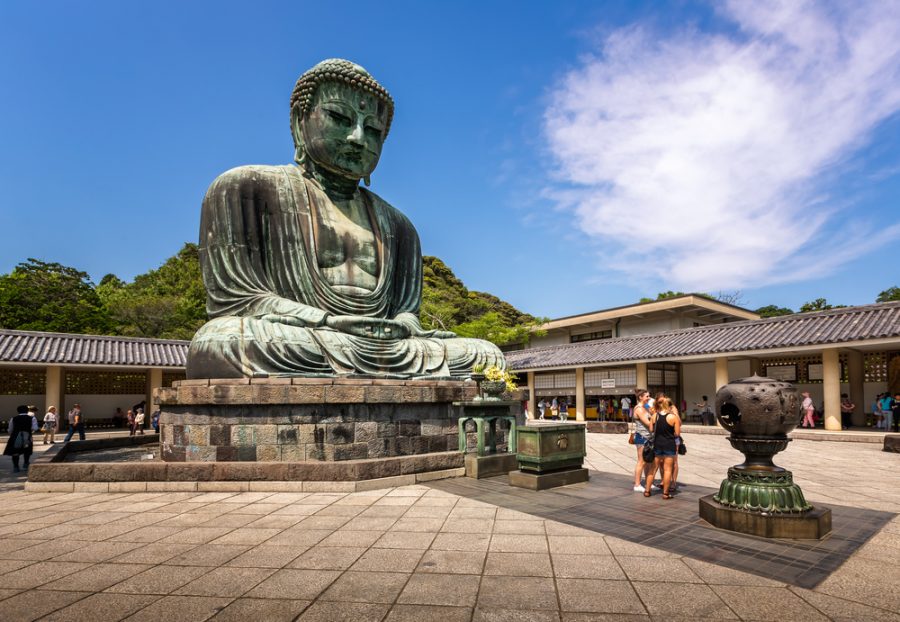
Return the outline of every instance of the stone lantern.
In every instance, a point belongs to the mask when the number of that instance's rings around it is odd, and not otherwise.
[[[799,424],[801,419],[796,388],[792,384],[754,375],[725,385],[716,393],[716,413],[720,424],[730,432],[729,441],[734,448],[744,454],[745,461],[728,469],[728,477],[721,483],[718,493],[700,498],[700,516],[714,526],[757,536],[800,539],[821,538],[831,531],[831,509],[811,506],[805,499],[799,486],[794,483],[791,472],[774,464],[772,459],[775,454],[785,449],[791,440],[787,435]]]

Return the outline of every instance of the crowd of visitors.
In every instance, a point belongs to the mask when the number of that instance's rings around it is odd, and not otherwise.
[[[662,498],[668,500],[677,492],[678,456],[686,453],[686,445],[681,436],[681,415],[671,398],[660,392],[655,398],[651,398],[649,391],[640,388],[636,393],[636,404],[633,417],[634,429],[629,436],[629,443],[636,447],[636,462],[634,470],[633,491],[642,492],[645,497],[650,497],[654,488],[662,490]],[[661,474],[661,485],[653,484],[657,473]]]

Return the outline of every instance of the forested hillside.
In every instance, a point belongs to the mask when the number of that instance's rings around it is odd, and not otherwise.
[[[138,276],[128,284],[113,274],[105,275],[96,286],[86,273],[67,266],[31,259],[18,265],[10,274],[0,275],[0,328],[43,331],[120,335],[142,337],[189,339],[207,319],[197,244],[189,243],[160,267]],[[470,291],[441,260],[435,257],[425,257],[422,314],[422,326],[454,331],[463,336],[484,338],[501,345],[525,340],[536,319],[491,294]]]

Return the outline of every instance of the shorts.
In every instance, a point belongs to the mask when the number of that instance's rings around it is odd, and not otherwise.
[[[656,457],[672,457],[676,456],[676,450],[668,450],[654,449],[654,453]]]
[[[641,435],[642,434],[636,432],[634,435],[634,444],[638,446],[642,446],[647,443],[647,439]]]

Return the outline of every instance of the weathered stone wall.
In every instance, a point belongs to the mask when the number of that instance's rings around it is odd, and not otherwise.
[[[418,381],[347,379],[245,379],[241,380],[188,380],[175,383],[171,389],[159,389],[157,397],[161,413],[161,453],[166,462],[340,461],[414,455],[457,450],[458,445],[457,410],[451,403],[471,399],[476,391],[472,383],[445,381]]]

